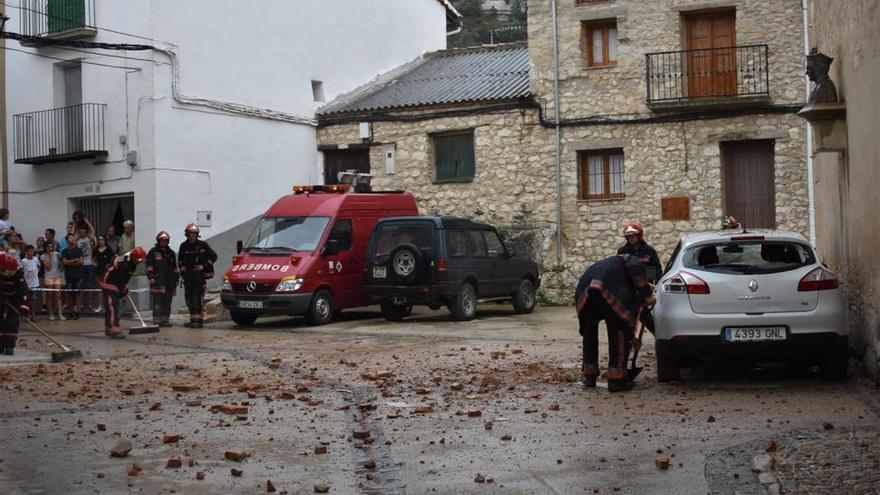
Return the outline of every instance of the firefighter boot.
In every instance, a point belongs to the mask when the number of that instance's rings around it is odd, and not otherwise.
[[[595,388],[596,386],[596,377],[594,376],[583,376],[582,381],[584,388]]]

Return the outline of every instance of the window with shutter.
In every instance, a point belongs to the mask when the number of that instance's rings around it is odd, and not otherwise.
[[[56,33],[73,29],[77,29],[85,27],[85,0],[48,0],[47,7],[47,20],[49,33]]]
[[[582,23],[582,35],[583,53],[586,67],[595,67],[616,66],[618,55],[618,37],[616,20],[610,21],[602,21],[598,22],[592,21]]]
[[[622,149],[612,149],[608,150],[584,151],[578,152],[579,182],[579,199],[591,200],[596,199],[616,199],[625,197],[624,180],[624,157]]]
[[[432,135],[437,182],[471,181],[475,177],[474,130],[466,130]]]

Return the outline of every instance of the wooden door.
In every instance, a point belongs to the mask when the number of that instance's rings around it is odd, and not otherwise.
[[[737,87],[736,66],[736,56],[735,11],[722,11],[687,16],[685,25],[687,50],[686,62],[687,96],[692,97],[721,96],[735,95]]]
[[[362,149],[330,150],[324,152],[324,184],[339,184],[338,173],[348,170],[355,170],[360,173],[370,173],[370,164],[369,149],[366,148]]]
[[[757,140],[753,141],[725,142],[721,144],[722,172],[723,207],[725,216],[734,216],[744,224],[746,228],[767,228],[771,229],[776,227],[775,205],[774,140]]]

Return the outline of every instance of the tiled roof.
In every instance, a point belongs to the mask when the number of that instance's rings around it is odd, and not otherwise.
[[[339,98],[318,111],[319,115],[375,111],[444,104],[497,101],[522,98],[529,95],[529,66],[527,48],[524,44],[508,44],[462,49],[443,50],[427,54],[416,61],[387,75],[351,94]]]

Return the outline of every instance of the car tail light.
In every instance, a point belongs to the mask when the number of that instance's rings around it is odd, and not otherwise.
[[[447,260],[445,259],[438,259],[436,263],[436,269],[438,273],[446,273],[447,271]]]
[[[731,237],[731,241],[761,241],[765,240],[765,236],[755,235],[751,236],[735,236]]]
[[[822,267],[818,267],[804,276],[799,282],[798,287],[798,292],[829,290],[836,289],[840,286],[838,280],[832,272]]]
[[[702,279],[688,272],[682,271],[676,275],[666,280],[663,284],[663,291],[669,293],[684,293],[697,295],[700,294],[709,294],[710,290],[709,285]]]

